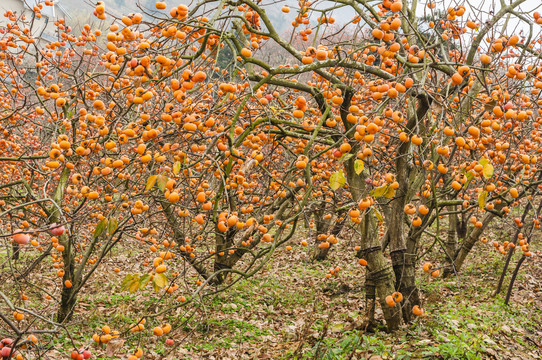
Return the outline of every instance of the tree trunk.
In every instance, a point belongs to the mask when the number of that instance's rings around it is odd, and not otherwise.
[[[394,276],[383,253],[378,239],[375,235],[377,231],[376,217],[371,213],[365,215],[360,225],[362,240],[362,248],[360,251],[363,257],[367,262],[367,269],[369,272],[367,275],[368,281],[373,284],[386,321],[388,331],[393,331],[398,329],[401,323],[402,315],[402,311],[400,306],[396,306],[391,308],[386,304],[385,300],[387,296],[395,292],[394,280]],[[367,304],[370,304],[374,295],[368,292]]]
[[[224,234],[216,228],[215,231],[216,232],[215,239],[215,257],[214,270],[215,272],[220,270],[227,269],[231,269],[231,265],[228,262],[228,249],[234,248],[234,243],[233,239],[237,230],[233,227],[228,229]],[[228,272],[223,272],[215,276],[219,284],[223,283],[227,276]]]
[[[20,255],[20,245],[17,243],[13,242],[12,245],[12,260],[18,260]]]
[[[460,220],[458,216],[458,220],[456,224],[456,231],[458,239],[462,241],[466,239],[468,222],[466,217],[466,213],[463,213]],[[457,248],[456,251],[457,253]]]
[[[367,310],[370,313],[375,311],[370,310],[375,302],[375,294],[382,308],[388,331],[393,331],[398,329],[401,323],[401,308],[398,306],[391,308],[385,303],[385,298],[395,292],[394,277],[388,262],[384,255],[379,239],[376,235],[378,231],[376,217],[373,211],[369,209],[363,216],[359,226],[361,236],[359,256],[367,261],[367,271],[366,280],[370,287],[374,286],[374,292],[371,288],[366,294],[366,302],[369,306]],[[354,172],[354,163],[355,159],[351,159],[345,162],[346,177],[354,202],[359,202],[368,191],[362,177]]]
[[[366,293],[365,302],[365,313],[364,324],[366,328],[371,329],[375,328],[377,324],[375,319],[376,297],[376,291],[374,282],[371,277],[369,272],[365,280],[365,289]]]
[[[320,248],[317,243],[314,247],[312,257],[311,255],[312,260],[317,261],[322,261],[326,259],[328,255],[331,248],[332,244],[328,245],[330,246],[326,248]]]
[[[72,319],[73,313],[77,299],[77,297],[74,291],[74,287],[68,288],[64,286],[61,295],[61,302],[60,307],[57,313],[57,322],[60,323],[68,322]]]
[[[412,160],[412,156],[410,148],[410,142],[406,142],[401,145],[397,151],[395,163],[396,176],[396,180],[399,185],[396,190],[395,195],[391,204],[391,212],[388,225],[390,253],[395,277],[395,287],[398,292],[402,293],[404,300],[402,306],[404,310],[402,313],[405,323],[409,323],[412,319],[412,306],[420,304],[419,292],[416,283],[416,257],[415,246],[410,252],[405,241],[404,216],[404,206],[409,200],[409,194],[413,193],[412,189],[418,183],[414,179],[420,175],[414,171],[409,164]],[[408,120],[405,128],[410,131],[418,127],[418,131],[422,131],[427,126],[422,122],[430,106],[430,101],[426,96],[420,95],[417,102],[409,103],[408,114]]]
[[[320,203],[320,207],[315,210],[313,214],[316,228],[316,235],[314,240],[314,244],[311,256],[312,260],[318,261],[322,261],[326,259],[332,244],[326,248],[320,248],[321,241],[318,239],[319,235],[326,234],[329,228],[330,224],[329,220],[325,220],[323,217],[325,212],[325,203]]]
[[[71,252],[71,246],[65,246],[65,250],[63,252],[64,269],[63,284],[60,307],[57,313],[57,322],[60,323],[66,322],[71,320],[77,299],[77,290],[78,281],[74,281],[74,267],[73,258]],[[72,282],[72,286],[68,288],[64,283],[68,280]],[[67,235],[63,235],[59,238],[69,238]]]
[[[445,260],[450,266],[453,262],[455,253],[456,253],[457,241],[457,229],[459,220],[456,214],[451,214],[449,217],[449,223],[447,235],[447,240],[445,246]],[[449,210],[452,212],[456,211],[456,206],[454,205],[449,207]]]
[[[405,323],[409,323],[413,318],[412,308],[416,305],[420,305],[420,297],[418,288],[416,284],[416,254],[409,254],[406,249],[390,253],[391,255],[396,281],[396,290],[402,294],[404,299],[402,304],[403,310],[403,319]]]
[[[459,272],[467,256],[483,232],[492,221],[496,215],[494,212],[487,212],[482,221],[482,226],[479,228],[475,228],[471,231],[467,237],[462,243],[460,249],[458,250],[453,263],[455,271]],[[495,206],[495,211],[500,211],[504,207],[504,203],[500,203]],[[444,276],[449,276],[451,273],[451,269],[447,268],[444,272]]]
[[[176,242],[180,245],[186,245],[185,234],[181,231],[182,227],[173,211],[173,206],[162,201],[162,208],[167,221],[170,227],[173,231],[173,235]],[[196,261],[195,258],[190,257],[186,252],[181,252],[181,256],[205,279],[209,279],[210,275],[209,271],[201,264]]]
[[[395,289],[403,295],[403,302],[401,305],[404,311],[402,313],[404,322],[409,323],[412,319],[412,312],[411,310],[414,305],[420,305],[420,301],[419,292],[416,283],[416,250],[415,246],[410,252],[404,238],[404,225],[403,216],[404,202],[406,192],[399,192],[398,197],[393,201],[390,221],[389,234],[389,242],[391,259],[395,276]]]
[[[362,220],[359,225],[361,236],[361,249],[359,253],[367,262],[367,278],[374,283],[374,289],[382,308],[388,331],[393,331],[398,329],[401,322],[401,308],[397,306],[393,308],[388,307],[384,299],[394,292],[394,277],[387,260],[384,255],[379,239],[376,235],[378,230],[376,221],[376,217],[373,210],[369,209],[362,214]],[[343,163],[343,165],[346,175],[346,181],[353,200],[358,203],[369,194],[365,180],[368,175],[367,170],[362,171],[359,175],[355,171],[355,165],[356,157],[352,157]],[[348,110],[354,93],[349,88],[344,94],[342,103],[340,109],[341,120],[347,131],[354,125],[347,121]],[[351,152],[355,154],[360,148],[359,142],[353,140],[353,132],[350,136],[352,148]],[[315,97],[322,109],[326,105],[322,98]],[[367,298],[367,303],[370,304],[372,299]],[[372,306],[371,304],[367,310],[371,310]],[[369,296],[375,296],[369,293]]]
[[[314,214],[316,229],[316,233],[315,246],[314,246],[311,258],[316,261],[322,261],[326,259],[333,244],[326,248],[319,248],[320,241],[317,239],[319,235],[324,234],[336,236],[339,234],[343,227],[344,223],[344,218],[342,221],[338,221],[339,218],[344,217],[345,213],[344,211],[341,211],[336,214],[337,219],[333,219],[325,220],[323,217],[325,213],[325,208],[322,208],[315,211]]]

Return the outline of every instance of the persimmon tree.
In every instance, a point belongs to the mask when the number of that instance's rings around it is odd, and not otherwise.
[[[20,297],[18,311],[39,317],[38,313],[24,308],[25,291],[39,291],[48,299],[57,302],[57,323],[69,321],[76,305],[77,295],[105,258],[124,236],[147,248],[149,255],[158,251],[160,256],[143,264],[151,268],[151,273],[127,277],[123,285],[132,291],[151,282],[157,291],[167,286],[168,295],[179,287],[172,282],[185,272],[170,271],[164,263],[178,256],[209,283],[222,283],[224,270],[230,270],[242,255],[250,251],[254,260],[269,257],[276,244],[253,254],[250,249],[260,242],[271,243],[302,214],[290,204],[295,200],[306,204],[308,196],[297,194],[304,185],[301,180],[295,182],[292,189],[276,182],[273,173],[282,170],[280,151],[269,157],[267,171],[263,176],[253,170],[264,157],[257,144],[269,144],[267,151],[273,151],[272,134],[260,131],[256,136],[242,126],[231,127],[231,133],[250,144],[250,159],[243,153],[227,151],[228,131],[238,102],[232,94],[237,90],[242,91],[247,86],[228,83],[215,87],[205,82],[209,68],[202,53],[209,45],[206,41],[200,49],[194,48],[195,39],[182,41],[187,35],[182,31],[166,33],[152,23],[142,25],[150,40],[130,28],[142,22],[140,14],[120,19],[128,27],[111,26],[106,49],[100,50],[98,42],[101,32],[88,26],[76,37],[62,20],[57,23],[59,40],[43,49],[33,48],[32,27],[26,28],[25,20],[8,12],[9,24],[2,43],[3,86],[4,134],[11,138],[2,145],[14,155],[0,159],[6,165],[4,192],[5,238],[15,242],[14,252],[39,254],[31,264],[10,263],[13,278],[19,288],[9,294]],[[32,273],[48,254],[53,258],[54,276],[62,279],[50,289],[43,289],[32,282]],[[96,340],[103,343],[118,335],[107,329]],[[37,60],[31,67],[21,66],[33,49]],[[25,331],[12,327],[17,337],[13,349],[19,346]],[[238,214],[253,214],[247,221],[239,221]],[[105,14],[101,4],[96,10],[98,18]],[[195,253],[201,249],[207,253],[197,259]],[[25,318],[17,311],[14,316],[18,322]],[[217,93],[221,95],[220,101],[211,101]],[[202,28],[190,35],[197,39]],[[214,267],[203,266],[211,258]],[[292,237],[294,226],[284,238]],[[278,226],[273,236],[267,231]],[[158,235],[168,240],[158,241]]]
[[[455,6],[440,14],[433,12],[435,3],[427,3],[427,10],[438,23],[416,15],[416,4],[391,2],[373,5],[339,1],[324,10],[308,2],[300,2],[292,36],[307,41],[314,30],[322,34],[306,45],[296,46],[278,33],[261,4],[240,0],[219,12],[214,19],[228,19],[222,37],[245,64],[248,78],[256,84],[246,99],[258,94],[264,85],[290,89],[305,94],[297,96],[289,121],[276,126],[282,133],[301,142],[309,161],[299,158],[299,171],[307,172],[306,164],[311,163],[310,173],[326,155],[335,160],[336,171],[329,177],[330,191],[346,184],[356,206],[350,213],[353,223],[359,222],[361,237],[359,255],[369,263],[368,285],[376,287],[381,303],[395,290],[405,294],[405,320],[409,320],[412,306],[420,303],[414,275],[419,238],[436,222],[437,230],[443,214],[451,217],[451,228],[460,226],[456,214],[471,219],[472,229],[461,228],[462,241],[459,248],[451,231],[449,244],[443,248],[453,271],[459,271],[469,251],[493,218],[505,216],[514,204],[531,190],[538,195],[538,147],[532,143],[539,141],[539,77],[538,56],[539,33],[531,25],[527,37],[505,33],[511,17],[528,26],[530,15],[538,22],[538,12],[531,15],[517,10],[523,1],[500,7],[491,18],[484,19],[482,13],[466,14],[466,6]],[[260,37],[289,54],[289,60],[280,66],[266,64],[257,54],[265,52],[265,45],[260,48]],[[350,6],[357,15],[341,29],[342,41],[332,42],[338,37],[328,25],[335,22],[330,14],[337,8]],[[384,306],[388,327],[395,328],[399,324],[400,310]],[[389,246],[394,272],[389,272],[381,243]],[[385,230],[379,239],[376,235],[377,222],[381,222]],[[320,15],[315,28],[309,21],[313,13]],[[284,112],[289,108],[278,98],[274,101]],[[348,25],[360,30],[347,32]],[[502,35],[490,36],[498,30]],[[522,147],[525,138],[531,139]]]
[[[127,329],[112,330],[106,325],[93,339],[100,344],[120,336],[143,337],[147,320],[154,324],[153,335],[162,336],[181,326],[161,322],[162,316],[182,308],[197,308],[205,299],[258,272],[280,246],[292,251],[316,241],[313,257],[322,259],[337,241],[347,242],[360,265],[366,267],[366,324],[373,325],[376,302],[380,303],[389,331],[423,313],[422,302],[416,283],[416,270],[422,257],[422,239],[431,238],[442,251],[443,266],[424,264],[429,277],[459,273],[468,255],[496,218],[514,225],[512,239],[494,247],[507,256],[504,274],[517,247],[523,254],[516,269],[530,256],[529,242],[539,224],[542,175],[539,166],[542,115],[539,14],[520,10],[524,0],[498,6],[489,14],[468,4],[438,4],[420,4],[410,1],[357,2],[345,0],[324,3],[300,1],[297,7],[281,7],[285,14],[294,14],[291,28],[282,34],[264,9],[277,4],[239,0],[173,6],[157,1],[155,10],[142,7],[138,13],[115,18],[100,1],[93,12],[107,32],[86,24],[77,35],[64,20],[56,21],[58,40],[41,48],[35,42],[31,19],[7,11],[8,25],[2,30],[0,40],[2,155],[0,162],[4,171],[0,188],[1,231],[7,251],[22,256],[3,259],[13,285],[3,297],[16,312],[17,324],[3,317],[15,334],[14,350],[32,330],[19,327],[33,317],[56,331],[73,317],[78,295],[93,274],[103,270],[104,259],[120,244],[143,253],[144,259],[119,285],[119,291],[154,291],[154,304],[134,318],[134,324]],[[29,291],[54,304],[33,310],[24,307]],[[50,287],[39,286],[33,276],[45,264],[51,269]],[[349,8],[353,18],[337,24],[332,13]],[[55,321],[45,321],[39,312],[56,311]],[[508,30],[513,21],[526,30],[524,35]],[[34,9],[33,16],[40,17],[40,7],[52,5],[47,1]],[[303,227],[310,239],[295,237]],[[338,276],[340,263],[326,277]],[[517,209],[523,209],[523,216],[511,219]],[[130,358],[139,358],[143,352],[136,350]],[[76,357],[84,356],[75,346]]]

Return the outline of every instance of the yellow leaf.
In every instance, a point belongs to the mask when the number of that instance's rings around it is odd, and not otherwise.
[[[492,177],[494,173],[494,169],[493,165],[489,164],[486,164],[483,168],[482,172],[484,177],[487,179],[491,178]]]
[[[375,212],[375,216],[376,216],[379,222],[383,222],[383,218],[381,214],[379,214],[381,213],[377,211],[376,208],[373,208],[374,212]]]
[[[354,169],[356,173],[356,174],[360,175],[364,168],[364,162],[362,160],[358,159],[354,162]]]
[[[381,197],[385,195],[388,190],[389,185],[387,184],[385,184],[381,186],[376,188],[371,191],[371,195],[375,197]]]
[[[147,191],[151,189],[154,185],[155,184],[157,179],[157,175],[150,175],[148,179],[146,184],[145,191]]]
[[[154,277],[153,281],[156,286],[160,288],[162,288],[167,285],[168,281],[166,275],[162,273],[160,273],[155,276]]]
[[[389,199],[394,197],[395,193],[395,189],[394,189],[390,186],[389,185],[384,195],[385,197]]]
[[[478,202],[479,206],[480,209],[484,209],[486,205],[486,201],[488,193],[486,192],[488,191],[483,191],[479,194],[478,198]]]

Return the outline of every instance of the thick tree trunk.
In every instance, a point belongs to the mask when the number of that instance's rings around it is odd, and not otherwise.
[[[181,231],[182,227],[173,211],[173,206],[164,202],[162,206],[166,219],[170,227],[173,231],[174,238],[176,242],[180,245],[186,245],[185,234]],[[186,252],[182,252],[181,255],[204,279],[209,279],[210,275],[209,271],[201,264],[196,262],[195,258],[190,257]]]
[[[330,250],[332,246],[332,244],[330,244],[330,246],[326,248],[322,248],[317,245],[319,244],[316,244],[313,249],[313,253],[311,257],[313,261],[321,261],[326,260]]]
[[[57,313],[57,317],[56,322],[61,323],[67,322],[71,320],[73,315],[73,311],[76,303],[76,298],[72,297],[68,294],[65,295],[63,290],[62,297],[62,301],[61,306],[58,312]]]
[[[257,238],[253,241],[246,245],[242,243],[246,243],[256,230],[256,225],[253,225],[245,230],[243,234],[235,240],[235,236],[239,232],[234,230],[229,231],[222,235],[220,235],[217,229],[216,249],[224,252],[224,256],[217,256],[215,259],[214,270],[217,271],[227,269],[233,269],[240,259],[251,249],[257,246],[259,242]],[[291,207],[291,196],[288,196],[277,203],[275,207],[271,210],[275,212],[275,220],[282,220],[285,211]],[[211,283],[217,285],[223,282],[228,272],[224,272],[216,277],[214,277]],[[231,253],[225,249],[236,249]],[[258,222],[263,221],[263,214],[262,217]]]
[[[418,288],[416,284],[416,252],[415,246],[410,252],[407,246],[404,236],[404,225],[403,214],[405,202],[404,200],[406,192],[399,192],[398,197],[393,200],[389,231],[389,240],[390,252],[395,278],[395,290],[403,294],[402,313],[404,322],[409,323],[412,319],[412,312],[411,310],[414,305],[420,305],[420,300]]]
[[[394,283],[394,275],[384,254],[379,240],[377,236],[377,226],[375,213],[370,209],[362,215],[362,220],[359,225],[361,236],[361,247],[360,254],[367,262],[367,277],[374,285],[375,292],[381,305],[388,330],[393,331],[398,329],[401,323],[401,307],[397,306],[391,309],[385,302],[385,298],[393,293],[395,288]],[[356,157],[353,157],[344,162],[344,168],[349,191],[351,192],[353,200],[358,203],[369,194],[365,180],[368,175],[365,169],[360,175],[355,172],[355,166]],[[347,121],[347,117],[354,92],[348,89],[344,94],[340,110],[342,122],[347,131],[354,125]],[[359,142],[352,140],[353,134],[350,135],[353,155],[359,150]],[[322,109],[325,105],[324,99],[316,97]],[[369,298],[367,298],[367,304],[375,303]],[[367,309],[371,312],[372,305]],[[374,296],[371,292],[369,296]]]
[[[416,283],[416,256],[415,247],[410,252],[407,246],[405,239],[404,218],[404,205],[410,200],[408,195],[413,193],[412,187],[416,185],[415,177],[419,175],[410,167],[409,161],[412,161],[412,155],[410,151],[410,142],[404,142],[398,149],[395,162],[396,180],[399,185],[395,193],[395,196],[391,204],[391,211],[390,218],[388,222],[389,244],[392,263],[395,276],[395,287],[398,292],[402,293],[404,301],[401,305],[404,311],[402,312],[403,320],[407,323],[412,320],[412,306],[420,304],[419,292]],[[425,96],[419,96],[417,104],[413,102],[409,105],[406,129],[410,131],[418,127],[418,131],[422,131],[426,127],[423,120],[430,106],[429,99]]]
[[[388,331],[392,331],[397,330],[401,323],[402,315],[402,311],[400,306],[396,306],[391,308],[386,304],[385,300],[387,296],[392,294],[395,290],[394,281],[394,275],[389,266],[388,262],[383,253],[378,239],[375,235],[377,231],[376,219],[372,213],[366,215],[360,224],[362,243],[361,253],[363,258],[367,261],[367,268],[369,281],[373,283],[376,291],[376,295],[383,311]],[[367,297],[367,303],[370,303],[371,299]]]
[[[366,294],[367,313],[370,320],[374,313],[373,307],[375,303],[375,297],[377,297],[383,311],[388,331],[393,331],[398,329],[401,323],[402,315],[401,307],[397,306],[391,309],[385,302],[385,298],[390,295],[395,291],[394,280],[394,275],[384,254],[379,240],[377,236],[377,221],[373,211],[369,210],[363,217],[359,225],[361,237],[361,248],[359,252],[360,257],[367,261],[367,272],[366,279],[369,289]],[[354,170],[354,159],[345,163],[348,184],[354,200],[358,203],[367,192],[362,177],[356,174]]]
[[[390,242],[390,252],[395,278],[395,289],[403,295],[403,302],[400,304],[403,309],[402,315],[405,323],[409,323],[412,319],[412,306],[420,304],[419,292],[416,283],[416,252],[408,252],[404,238],[403,214],[404,201],[399,200],[405,197],[400,195],[399,198],[395,199],[392,208],[392,216],[390,224],[394,224],[388,229]]]

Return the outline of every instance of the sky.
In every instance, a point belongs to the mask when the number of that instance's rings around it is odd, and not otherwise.
[[[435,10],[444,9],[456,6],[460,4],[465,4],[466,9],[466,13],[462,18],[474,20],[474,15],[482,16],[482,19],[477,19],[478,22],[484,22],[490,17],[489,13],[491,9],[501,9],[500,0],[469,0],[464,2],[453,0],[432,0],[436,5]],[[272,21],[279,30],[284,31],[291,27],[291,23],[296,15],[296,10],[299,6],[297,0],[262,0],[261,3],[266,4],[265,8]],[[137,3],[143,4],[148,7],[152,7],[155,2],[154,0],[102,0],[106,3],[106,7],[120,14],[127,12],[138,12]],[[89,14],[96,1],[92,0],[54,0],[61,4],[77,17],[78,13]],[[355,14],[353,9],[349,7],[344,7],[333,11],[333,16],[336,20],[337,24],[348,22],[353,18]],[[526,0],[517,11],[526,12],[529,19],[532,20],[532,14],[536,9],[542,13],[542,0]],[[418,4],[416,13],[419,17],[431,12],[426,5],[429,0],[421,0]],[[519,21],[510,21],[508,27],[510,32],[515,29],[527,31],[528,25]],[[318,10],[331,7],[336,2],[327,0],[312,0]],[[168,5],[168,9],[173,6],[182,3],[191,6],[198,1],[181,0],[164,0]],[[281,11],[282,5],[288,5],[291,9],[290,14],[285,14]],[[217,5],[218,1],[206,6],[210,10]],[[534,24],[536,33],[541,29],[540,25]],[[25,0],[30,4],[40,0]],[[512,0],[502,0],[509,5]],[[377,4],[377,1],[372,1],[373,4]]]

